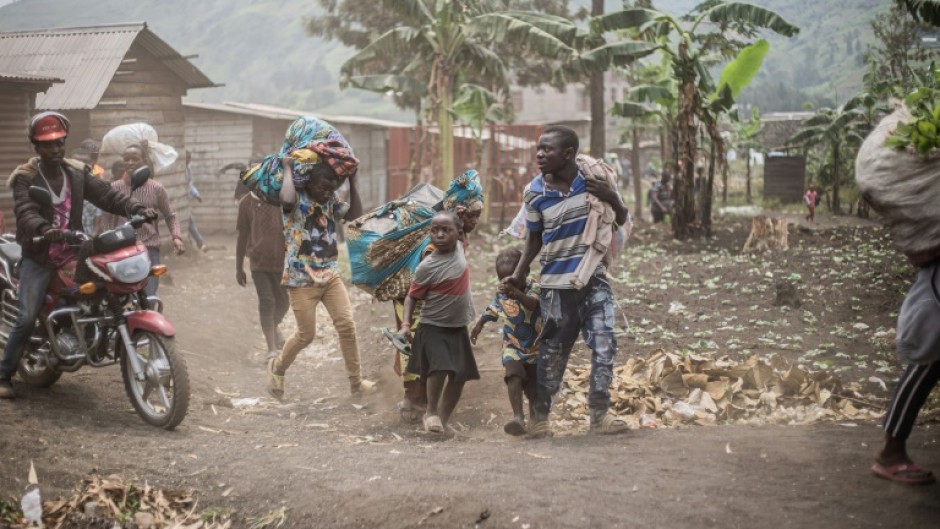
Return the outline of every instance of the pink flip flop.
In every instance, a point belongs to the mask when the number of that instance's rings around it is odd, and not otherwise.
[[[872,472],[877,476],[883,479],[909,485],[925,485],[935,483],[936,479],[932,472],[915,463],[897,463],[893,465],[885,466],[877,462],[871,468]]]

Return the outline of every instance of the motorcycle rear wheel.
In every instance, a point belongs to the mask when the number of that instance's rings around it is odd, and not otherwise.
[[[121,357],[121,368],[126,392],[136,412],[148,424],[168,430],[172,430],[183,421],[188,410],[190,392],[187,366],[183,358],[177,352],[174,338],[163,336],[147,331],[137,331],[132,337],[139,362],[144,368],[144,381],[136,380],[128,355],[135,353],[125,349]]]
[[[20,378],[27,384],[35,387],[46,388],[51,386],[57,382],[61,376],[62,372],[49,367],[46,359],[41,357],[37,351],[26,350],[19,363],[17,371]]]

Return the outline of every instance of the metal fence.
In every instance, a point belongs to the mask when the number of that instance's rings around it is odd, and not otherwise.
[[[454,169],[458,172],[473,168],[480,172],[483,186],[488,196],[489,218],[503,226],[514,216],[520,204],[524,187],[538,172],[535,162],[535,146],[544,127],[540,125],[511,125],[489,124],[478,139],[469,126],[454,126]],[[439,136],[437,127],[423,126],[389,129],[388,162],[388,182],[387,195],[389,199],[399,197],[414,185],[421,182],[434,183],[437,179],[434,172],[439,152]]]

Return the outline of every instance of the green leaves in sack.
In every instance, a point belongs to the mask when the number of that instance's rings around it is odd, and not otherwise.
[[[886,139],[886,146],[898,149],[911,149],[922,155],[928,155],[940,147],[940,138],[937,133],[940,128],[940,71],[931,64],[927,75],[917,75],[926,86],[918,87],[905,98],[905,104],[910,112],[912,117],[911,121],[899,123],[894,133]]]

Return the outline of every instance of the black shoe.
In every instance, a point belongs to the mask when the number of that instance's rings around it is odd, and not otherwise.
[[[16,396],[12,386],[11,380],[7,379],[0,379],[0,399],[14,399]]]

